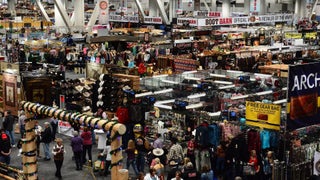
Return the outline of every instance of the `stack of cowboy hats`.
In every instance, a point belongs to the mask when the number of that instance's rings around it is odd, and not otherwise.
[[[117,79],[108,74],[101,74],[99,78],[98,91],[98,96],[97,107],[99,108],[103,108],[103,109],[108,111],[115,112],[119,104],[118,102],[118,98],[117,93],[119,90],[118,83]]]

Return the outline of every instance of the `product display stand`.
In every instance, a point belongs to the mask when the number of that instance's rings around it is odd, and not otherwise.
[[[21,101],[21,107],[26,111],[36,113],[39,115],[45,115],[50,117],[54,117],[58,119],[63,121],[67,121],[71,123],[85,124],[85,125],[111,132],[111,154],[113,154],[111,160],[112,164],[111,165],[111,180],[119,180],[118,175],[119,175],[118,170],[122,168],[121,164],[122,158],[122,150],[121,146],[122,142],[122,136],[126,131],[126,126],[122,124],[118,123],[118,121],[110,120],[106,120],[90,116],[85,114],[75,113],[71,113],[60,109],[29,102]],[[29,149],[25,151],[33,149],[28,146]]]

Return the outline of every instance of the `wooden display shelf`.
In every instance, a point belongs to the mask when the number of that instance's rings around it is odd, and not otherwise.
[[[140,77],[138,76],[133,75],[121,74],[112,74],[113,77],[122,78],[129,79],[131,81],[130,84],[131,88],[134,90],[139,90],[140,88]]]
[[[280,77],[288,77],[288,65],[284,64],[272,64],[274,65],[270,65],[260,66],[259,68],[261,73],[269,74],[273,74],[275,73]]]

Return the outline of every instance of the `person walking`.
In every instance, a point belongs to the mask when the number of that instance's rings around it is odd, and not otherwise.
[[[3,127],[4,117],[3,112],[0,112],[0,129],[1,129],[5,128]]]
[[[20,113],[18,121],[20,129],[21,138],[25,137],[24,136],[25,130],[25,121],[27,118],[24,111],[22,111],[24,110],[20,111]]]
[[[106,177],[109,173],[110,175],[109,167],[110,169],[111,161],[111,153],[110,155],[111,149],[111,141],[112,140],[108,139],[106,141],[106,147],[105,147],[103,152],[101,153],[106,155],[105,168],[105,173],[104,173]]]
[[[171,140],[172,145],[169,150],[168,157],[168,161],[173,160],[179,164],[179,165],[182,164],[184,156],[184,154],[182,146],[180,145],[175,137],[172,137]]]
[[[60,180],[62,177],[61,173],[61,169],[63,162],[64,158],[64,154],[66,153],[64,148],[63,141],[61,138],[56,138],[56,145],[54,145],[52,152],[52,153],[54,156],[54,162],[56,167],[56,171],[55,176],[59,178]]]
[[[153,143],[153,147],[154,149],[158,148],[162,149],[163,147],[163,140],[161,138],[161,134],[159,133],[158,132],[155,136],[156,139],[155,140]]]
[[[39,124],[38,121],[35,121],[35,131],[36,139],[37,153],[37,157],[40,158],[41,158],[40,154],[40,150],[41,136],[42,128]]]
[[[7,134],[9,135],[12,147],[15,147],[15,141],[13,129],[14,124],[15,120],[10,110],[6,110],[8,111],[5,111],[5,116],[3,124],[3,126]]]
[[[50,125],[51,123],[52,132],[52,136],[54,140],[56,137],[56,135],[58,127],[58,119],[57,119],[53,117],[51,119]]]
[[[82,170],[82,161],[83,145],[83,141],[81,137],[79,137],[79,135],[78,131],[74,131],[73,134],[74,138],[73,136],[71,140],[71,145],[74,155],[74,157],[76,165],[76,170]]]
[[[128,141],[128,145],[126,150],[125,151],[127,154],[127,158],[126,167],[129,171],[130,165],[132,165],[134,171],[137,176],[138,176],[139,171],[138,170],[136,165],[135,150],[136,150],[135,146],[135,142],[131,139]]]
[[[84,129],[81,135],[81,137],[83,140],[83,149],[82,158],[83,164],[86,163],[86,155],[88,151],[88,156],[91,163],[92,161],[92,141],[91,132],[88,127],[84,127]]]
[[[4,163],[8,165],[10,164],[10,160],[11,148],[10,139],[8,133],[7,135],[4,129],[1,129],[0,144],[0,162]]]
[[[49,150],[50,144],[50,143],[52,140],[52,134],[50,126],[50,123],[49,122],[45,122],[44,124],[44,128],[45,128],[43,132],[41,134],[41,140],[42,138],[41,142],[43,142],[43,147],[45,155],[44,160],[46,160],[47,161],[51,159]]]

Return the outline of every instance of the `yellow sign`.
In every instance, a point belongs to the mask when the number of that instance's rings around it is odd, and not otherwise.
[[[246,101],[246,125],[256,126],[262,128],[278,130],[280,130],[280,119],[281,107],[280,105],[266,104],[267,103],[254,102]]]
[[[286,32],[285,34],[285,38],[288,39],[301,39],[302,37],[302,33],[292,33]]]
[[[306,33],[305,36],[305,38],[311,38],[315,39],[317,35],[317,32],[309,32],[311,33]]]

